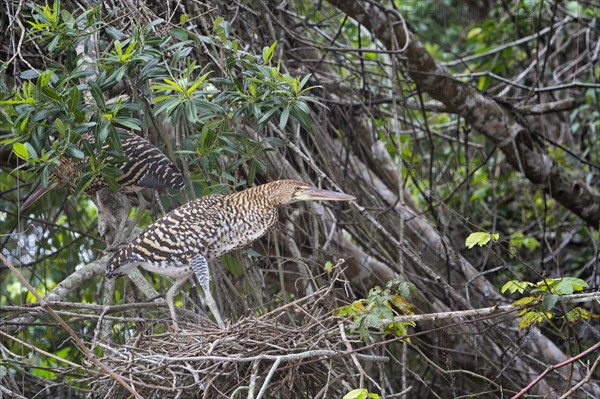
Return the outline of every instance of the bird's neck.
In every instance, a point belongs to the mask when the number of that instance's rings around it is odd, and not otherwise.
[[[257,209],[270,210],[274,210],[282,206],[277,196],[272,193],[268,184],[261,185],[249,188],[237,193],[232,194],[228,196],[233,203],[238,204],[241,208],[246,206]]]

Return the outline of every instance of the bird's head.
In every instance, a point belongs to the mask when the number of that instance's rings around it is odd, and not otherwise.
[[[41,183],[36,186],[20,208],[21,212],[29,207],[45,194],[57,187],[65,187],[70,191],[74,191],[77,185],[78,176],[79,172],[71,159],[62,158],[59,166],[52,171],[49,176],[47,185],[44,187]]]
[[[277,206],[282,206],[299,201],[311,201],[315,200],[326,201],[351,201],[356,199],[355,197],[344,193],[315,188],[301,181],[295,180],[281,180],[270,183],[268,183],[264,186],[271,185],[272,192],[271,198]]]

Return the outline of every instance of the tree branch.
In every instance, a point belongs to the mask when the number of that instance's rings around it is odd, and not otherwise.
[[[389,49],[406,46],[406,61],[400,60],[405,64],[408,74],[419,88],[447,106],[450,111],[460,115],[484,135],[505,154],[507,160],[514,169],[520,171],[533,183],[550,194],[553,198],[576,214],[593,228],[597,229],[600,224],[600,193],[590,187],[581,176],[564,168],[548,155],[543,147],[537,143],[535,135],[522,116],[508,104],[501,104],[455,78],[427,52],[424,45],[414,35],[404,28],[402,16],[396,11],[382,6],[375,2],[327,0],[333,5],[354,19],[368,29]]]

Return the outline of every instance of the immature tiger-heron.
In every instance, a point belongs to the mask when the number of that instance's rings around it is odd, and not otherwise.
[[[176,165],[172,162],[155,146],[148,141],[133,133],[121,130],[121,143],[125,160],[114,164],[122,173],[116,177],[116,182],[123,193],[136,193],[139,201],[138,210],[129,230],[123,235],[127,237],[145,210],[146,203],[141,192],[144,188],[155,189],[182,189],[185,185],[183,175]],[[46,188],[41,183],[35,188],[20,208],[21,213],[49,191],[57,187],[62,187],[71,192],[75,191],[82,177],[82,170],[79,164],[87,160],[78,161],[64,156],[60,161],[60,165],[51,172]],[[98,229],[100,234],[103,235],[110,247],[119,242],[119,238],[125,227],[131,207],[131,202],[125,201],[121,202],[122,210],[120,215],[114,216],[109,215],[114,211],[114,206],[120,203],[103,200],[99,196],[97,206],[107,214],[100,214]],[[84,190],[86,194],[92,195],[104,188],[109,187],[103,176],[99,175],[94,177],[88,186]],[[83,135],[83,139],[93,144],[94,136],[90,133]],[[108,144],[104,144],[103,149],[108,150]],[[110,222],[111,218],[122,219]]]
[[[122,274],[138,266],[155,273],[174,278],[175,282],[168,291],[166,297],[173,323],[177,326],[173,297],[177,289],[191,276],[195,274],[204,292],[207,304],[220,327],[224,328],[223,321],[209,287],[210,279],[208,261],[249,244],[267,233],[277,222],[278,208],[297,201],[325,200],[336,201],[350,201],[356,198],[343,193],[314,188],[303,182],[295,180],[279,180],[254,187],[229,195],[211,195],[200,198],[175,209],[153,224],[127,246],[114,255],[107,265],[107,276],[111,277]]]
[[[153,144],[131,132],[123,132],[124,137],[121,142],[124,156],[129,160],[114,165],[123,173],[115,179],[124,192],[138,192],[144,188],[162,189],[167,188],[181,189],[186,185],[181,171]],[[49,191],[57,187],[63,187],[73,192],[79,183],[82,172],[77,165],[77,161],[63,156],[60,161],[60,165],[53,170],[49,177],[47,186],[38,185],[32,192],[23,204],[20,210],[25,210]],[[96,176],[86,188],[84,193],[91,195],[108,186],[102,176]],[[84,135],[83,139],[93,143],[94,137],[89,133]],[[104,150],[108,149],[108,145],[104,145]]]

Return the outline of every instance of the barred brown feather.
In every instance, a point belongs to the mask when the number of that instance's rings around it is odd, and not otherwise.
[[[156,147],[146,140],[130,132],[121,131],[123,137],[122,141],[123,155],[129,159],[125,162],[116,163],[115,166],[123,173],[115,180],[124,191],[138,191],[144,188],[162,189],[167,188],[180,189],[185,186],[183,175],[179,169]],[[28,198],[21,207],[21,211],[27,208],[48,191],[57,186],[65,187],[70,191],[74,191],[78,184],[82,173],[74,160],[65,157],[60,160],[60,166],[55,169],[50,176],[48,187],[44,188],[40,185],[34,189]],[[107,186],[106,181],[100,176],[96,176],[84,191],[90,195]],[[93,143],[94,136],[89,133],[84,135],[83,139]],[[104,144],[103,149],[108,151],[108,145]]]
[[[124,273],[133,267],[140,266],[149,271],[176,278],[176,282],[166,295],[173,320],[175,321],[173,298],[175,289],[184,283],[192,274],[196,274],[204,291],[208,305],[219,324],[223,326],[216,304],[210,295],[207,261],[249,244],[262,236],[276,224],[278,208],[290,203],[301,200],[335,200],[344,201],[353,200],[354,197],[341,193],[313,188],[303,182],[294,180],[281,180],[250,188],[231,195],[213,195],[200,198],[177,208],[153,224],[126,247],[113,256],[107,266],[107,276],[110,277]]]

